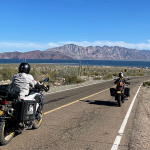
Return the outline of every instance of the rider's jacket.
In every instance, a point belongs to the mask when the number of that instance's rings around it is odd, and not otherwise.
[[[36,85],[37,81],[35,81],[32,75],[24,73],[16,73],[18,74],[14,74],[12,78],[12,83],[11,83],[15,91],[16,91],[20,93],[20,98],[22,98],[29,94],[29,90],[30,86],[34,87]]]
[[[129,82],[128,82],[123,78],[119,78],[113,83],[117,83],[119,80],[120,79],[121,79],[123,84],[129,84]]]

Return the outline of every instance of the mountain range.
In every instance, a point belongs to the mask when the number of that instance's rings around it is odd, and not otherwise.
[[[62,60],[60,59],[68,60],[73,59],[73,58],[66,55],[58,51],[52,52],[54,51],[44,51],[34,50],[36,51],[31,51],[23,53],[15,51],[16,52],[5,52],[0,54],[0,59],[26,59],[24,58],[29,59],[58,59]]]
[[[110,46],[112,47],[106,46],[101,47],[99,46],[90,46],[86,47],[80,46],[73,44],[68,44],[66,45],[49,49],[42,51],[36,50],[22,53],[20,52],[14,51],[16,52],[8,52],[0,53],[0,59],[25,59],[23,58],[30,59],[62,59],[66,60],[73,59],[89,59],[100,60],[104,59],[113,60],[120,60],[124,59],[133,60],[150,60],[150,50],[143,50],[131,49],[123,47],[117,46]]]

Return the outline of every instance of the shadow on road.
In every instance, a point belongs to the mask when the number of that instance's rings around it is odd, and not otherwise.
[[[97,100],[93,101],[87,100],[85,101],[83,100],[80,101],[87,102],[90,104],[100,105],[111,106],[117,106],[117,103],[116,102],[108,101]]]
[[[21,135],[23,131],[21,132],[15,131],[15,133],[14,137]]]

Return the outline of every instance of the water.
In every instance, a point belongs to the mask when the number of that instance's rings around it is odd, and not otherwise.
[[[150,67],[150,61],[131,61],[109,60],[81,60],[81,65],[95,65],[112,66],[122,66],[139,67]],[[26,62],[31,63],[36,63],[53,64],[70,65],[79,65],[79,60],[58,60],[42,59],[27,59]],[[0,59],[0,64],[4,64],[19,63],[19,59]],[[20,60],[20,62],[23,62],[23,60]]]

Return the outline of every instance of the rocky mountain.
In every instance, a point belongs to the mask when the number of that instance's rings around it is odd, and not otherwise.
[[[106,46],[101,47],[99,46],[92,46],[84,47],[72,44],[69,44],[62,46],[49,49],[48,49],[44,51],[34,50],[36,51],[31,51],[23,53],[19,52],[9,52],[1,53],[0,55],[0,59],[25,59],[23,58],[30,59],[60,59],[64,60],[75,59],[92,59],[99,60],[103,59],[118,60],[124,59],[144,60],[150,60],[150,50],[143,50],[131,49],[123,47],[117,46],[110,46],[112,47]]]
[[[114,60],[123,59],[135,59],[146,60],[150,60],[150,50],[143,50],[131,49],[123,47],[117,46],[110,46],[112,47],[106,46],[101,47],[99,46],[90,46],[86,47],[78,46],[73,44],[69,44],[67,45],[66,45],[49,49],[45,50],[48,51],[58,51],[67,55],[74,58],[75,59],[110,59]]]
[[[61,59],[68,60],[73,59],[72,57],[68,56],[67,55],[62,53],[58,51],[44,51],[34,50],[36,51],[24,52],[26,53],[16,52],[9,52],[1,53],[0,55],[0,59],[25,59],[23,58],[30,59]]]

